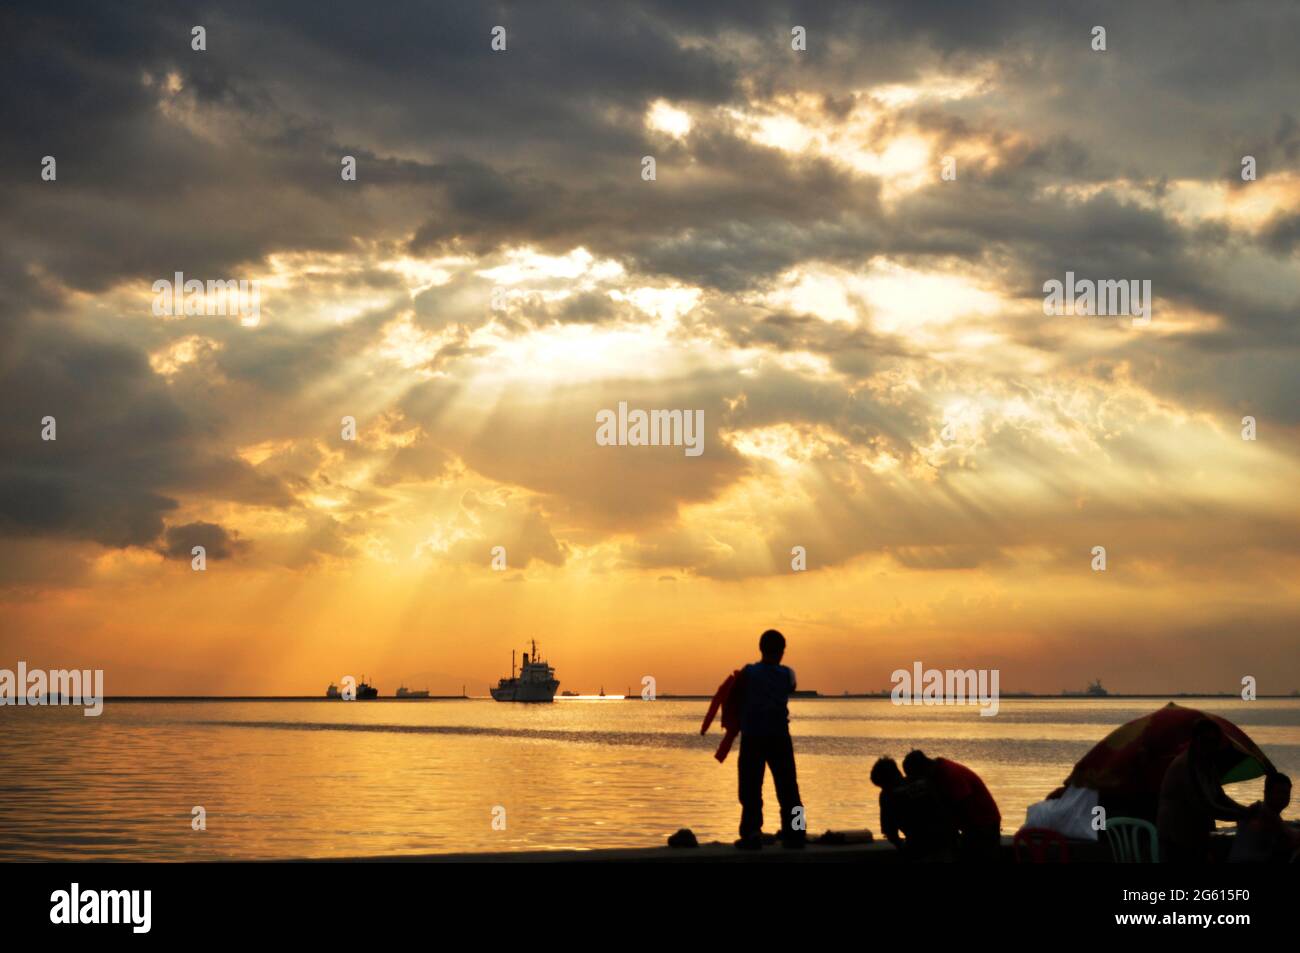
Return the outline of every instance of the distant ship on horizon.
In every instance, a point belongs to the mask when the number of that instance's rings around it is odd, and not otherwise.
[[[377,698],[379,694],[378,689],[368,684],[365,680],[364,674],[362,680],[356,690],[356,700],[363,700]],[[327,689],[325,698],[329,699],[342,699],[343,695],[338,686],[331,682]]]
[[[538,657],[535,640],[531,641],[532,654],[523,653],[521,665],[516,676],[515,653],[512,649],[512,665],[510,678],[500,678],[497,687],[489,689],[494,700],[505,702],[552,702],[560,683],[554,678],[555,670]]]
[[[1061,693],[1065,696],[1082,697],[1107,697],[1111,694],[1102,685],[1100,678],[1095,678],[1083,692],[1066,690]]]
[[[402,685],[397,690],[395,698],[430,698],[430,692],[428,689],[422,690],[415,690],[409,689]]]

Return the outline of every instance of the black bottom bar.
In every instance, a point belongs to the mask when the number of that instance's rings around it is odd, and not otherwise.
[[[1181,937],[1195,931],[1230,942],[1243,931],[1279,931],[1294,924],[1299,867],[1203,867],[1092,865],[1041,867],[1001,864],[983,867],[838,864],[443,864],[6,864],[0,901],[6,938],[35,934],[78,941],[114,938],[130,943],[158,940],[308,941],[393,945],[416,942],[496,945],[510,935],[510,943],[694,945],[712,935],[731,941],[750,933],[766,941],[791,929],[812,943],[837,941],[819,927],[851,928],[867,941],[879,935],[921,942],[951,938],[998,944],[1033,935],[1021,931],[1049,929],[1038,938],[1134,932]],[[101,891],[149,891],[149,932],[134,933],[131,912],[143,921],[143,905],[129,906],[123,893],[109,897],[124,924],[52,924],[50,914],[65,915],[75,882],[82,905],[100,906]]]

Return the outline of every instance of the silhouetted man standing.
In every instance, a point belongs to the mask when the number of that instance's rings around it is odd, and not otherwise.
[[[781,664],[786,645],[785,637],[777,630],[766,630],[760,638],[761,660],[742,669],[737,688],[741,693],[741,745],[738,768],[739,794],[742,810],[738,848],[761,849],[763,779],[766,766],[771,768],[781,812],[781,837],[785,847],[803,847],[806,841],[806,826],[798,788],[792,740],[789,732],[788,699],[796,685],[795,671]]]

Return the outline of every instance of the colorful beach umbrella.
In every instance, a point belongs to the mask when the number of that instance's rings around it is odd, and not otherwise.
[[[1254,779],[1275,770],[1262,751],[1240,728],[1222,717],[1170,703],[1163,708],[1133,720],[1114,730],[1078,761],[1065,785],[1092,788],[1099,792],[1101,802],[1107,809],[1153,820],[1164,775],[1170,764],[1190,743],[1194,727],[1202,719],[1213,720],[1223,731],[1223,744],[1216,758],[1221,783],[1225,784]]]

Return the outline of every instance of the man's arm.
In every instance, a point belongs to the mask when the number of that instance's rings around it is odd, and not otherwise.
[[[893,816],[893,812],[889,805],[889,800],[886,796],[886,793],[882,791],[879,799],[881,824],[882,832],[888,841],[898,848],[903,848],[903,841],[899,834],[899,830]]]
[[[1194,773],[1199,790],[1216,819],[1236,821],[1240,821],[1248,816],[1249,808],[1235,801],[1225,793],[1219,781],[1198,765]]]

